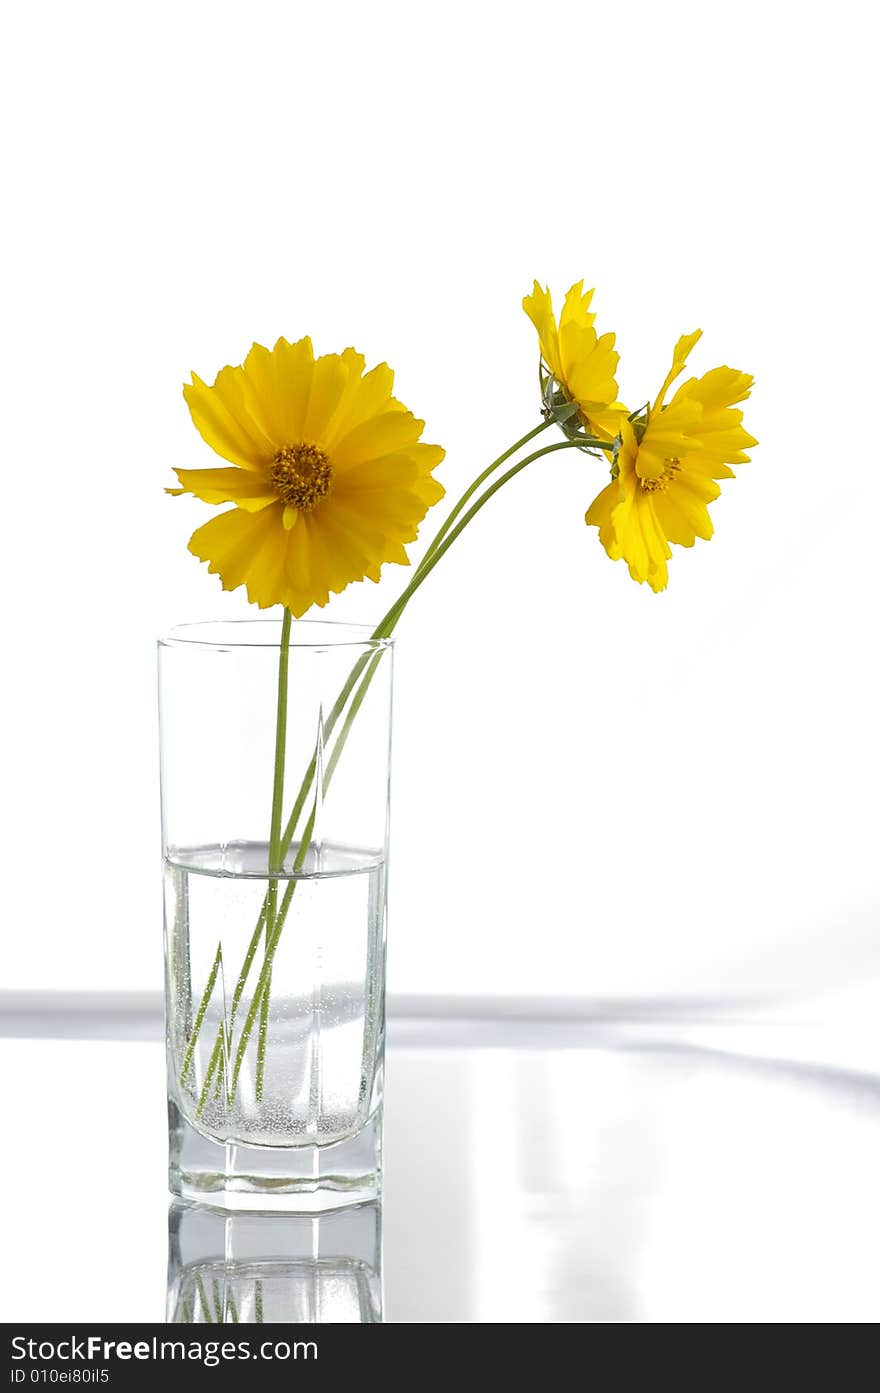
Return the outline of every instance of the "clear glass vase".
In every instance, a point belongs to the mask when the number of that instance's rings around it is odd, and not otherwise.
[[[392,645],[355,626],[302,622],[264,620],[182,625],[159,642],[159,667],[166,966],[166,1011],[171,1191],[180,1197],[238,1209],[312,1211],[373,1199],[380,1189],[384,1032],[385,924],[392,669]]]

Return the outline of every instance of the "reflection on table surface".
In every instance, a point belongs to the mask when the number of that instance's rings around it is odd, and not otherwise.
[[[784,1058],[784,1039],[775,1059],[760,1055],[767,1036],[705,1024],[699,1040],[670,1026],[648,1032],[604,1024],[575,1031],[538,1027],[468,1043],[459,1029],[410,1030],[390,1048],[384,1205],[294,1222],[245,1215],[237,1229],[211,1211],[170,1212],[165,1191],[164,1074],[159,1043],[34,1039],[0,1039],[0,1062],[7,1095],[0,1173],[6,1205],[2,1300],[5,1320],[162,1320],[194,1321],[625,1321],[872,1321],[880,1318],[874,1259],[880,1246],[880,1079],[874,1074]]]
[[[313,1216],[233,1214],[175,1203],[170,1206],[167,1321],[178,1323],[305,1323],[376,1323],[382,1320],[381,1279],[381,1206],[375,1202]]]

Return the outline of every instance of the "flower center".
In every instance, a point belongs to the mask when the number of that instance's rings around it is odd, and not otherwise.
[[[333,469],[326,454],[317,446],[302,441],[294,445],[281,447],[275,454],[269,472],[270,482],[280,498],[304,512],[311,511],[330,491]]]
[[[672,458],[664,461],[664,469],[662,475],[656,478],[641,478],[640,481],[642,489],[649,492],[665,491],[674,477],[681,469],[681,464],[679,458]]]

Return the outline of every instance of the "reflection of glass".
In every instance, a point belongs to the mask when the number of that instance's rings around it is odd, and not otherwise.
[[[234,1214],[178,1203],[170,1207],[167,1321],[174,1323],[376,1323],[382,1321],[381,1262],[381,1210],[378,1202],[318,1215]]]

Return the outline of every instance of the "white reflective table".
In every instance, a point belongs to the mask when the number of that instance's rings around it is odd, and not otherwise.
[[[867,1015],[855,1036],[848,1017],[821,1029],[801,1020],[746,1022],[463,1020],[392,1019],[388,1068],[385,1193],[381,1216],[362,1216],[355,1228],[310,1228],[306,1247],[295,1234],[294,1284],[230,1285],[228,1295],[241,1319],[284,1317],[291,1320],[382,1319],[391,1322],[851,1322],[880,1320],[876,1259],[880,1243],[880,1079]],[[5,1321],[160,1321],[166,1316],[169,1228],[165,1175],[164,1063],[159,1039],[93,1039],[86,1011],[75,1038],[0,1038],[4,1100],[0,1170],[4,1206],[1,1298]],[[226,1288],[210,1287],[217,1226],[172,1233],[172,1308],[179,1318],[229,1317]],[[280,1282],[288,1238],[266,1233],[254,1239],[254,1257],[272,1258]]]

